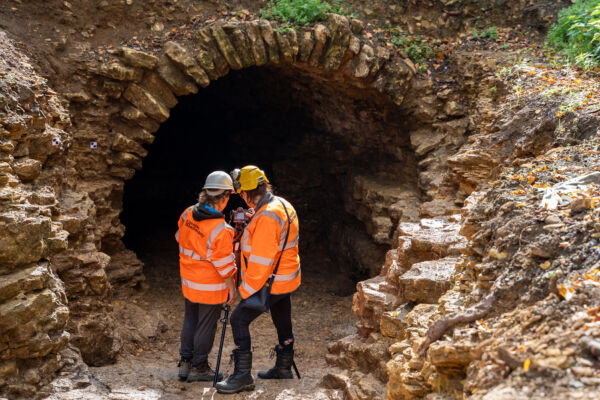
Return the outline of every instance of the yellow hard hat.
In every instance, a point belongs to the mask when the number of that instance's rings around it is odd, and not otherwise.
[[[257,167],[252,165],[248,165],[240,169],[236,169],[232,171],[231,175],[233,179],[233,183],[236,193],[240,193],[242,191],[248,191],[256,189],[261,182],[269,183],[269,182],[264,172]]]

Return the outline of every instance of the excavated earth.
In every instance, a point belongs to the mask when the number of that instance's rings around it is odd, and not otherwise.
[[[600,142],[598,138],[600,79],[594,74],[549,63],[539,50],[545,31],[568,1],[348,1],[347,16],[335,14],[302,28],[289,29],[259,17],[264,1],[202,2],[188,0],[12,1],[0,3],[0,395],[7,398],[98,399],[220,398],[283,399],[596,399],[600,390],[600,361],[589,352],[589,342],[600,339]],[[205,174],[216,168],[228,169],[251,162],[264,166],[280,194],[294,203],[302,224],[301,254],[304,281],[292,300],[300,380],[258,383],[255,391],[229,396],[218,395],[209,384],[178,382],[176,375],[183,302],[179,287],[177,250],[171,235],[179,212],[193,202]],[[388,26],[439,41],[445,52],[424,72],[391,41]],[[253,323],[254,371],[270,367],[275,329],[266,314]],[[231,331],[227,329],[222,370],[230,374]],[[498,40],[474,35],[473,31],[497,25]]]

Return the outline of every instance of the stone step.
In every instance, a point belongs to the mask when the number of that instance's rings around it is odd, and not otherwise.
[[[364,337],[370,333],[379,329],[379,322],[383,312],[395,309],[400,303],[399,297],[392,293],[398,290],[386,281],[384,276],[379,276],[357,283],[357,291],[353,298],[353,312],[360,320],[358,325],[359,331]]]
[[[398,228],[399,250],[400,251],[399,258],[407,261],[403,263],[399,263],[406,268],[414,262],[424,261],[451,256],[459,256],[462,250],[466,248],[467,240],[459,234],[461,215],[453,215],[451,216],[421,219],[418,223],[403,222],[399,224]],[[403,244],[407,242],[411,243],[409,245]]]
[[[442,259],[431,261],[426,261],[414,264],[409,271],[402,275],[399,279],[399,290],[404,300],[419,303],[435,304],[446,291],[450,289],[452,277],[455,271],[455,266],[459,259],[454,257],[448,257]]]

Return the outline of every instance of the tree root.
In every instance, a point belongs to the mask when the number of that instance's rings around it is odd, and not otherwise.
[[[421,357],[426,352],[430,344],[436,341],[444,335],[447,330],[459,324],[469,323],[483,318],[491,309],[496,299],[495,291],[492,291],[490,294],[477,304],[465,312],[463,313],[454,313],[442,318],[431,325],[426,333],[426,337],[419,347],[418,353]]]
[[[497,350],[498,356],[498,358],[502,361],[512,370],[516,369],[522,366],[523,362],[516,358],[509,352],[504,348],[502,347]]]

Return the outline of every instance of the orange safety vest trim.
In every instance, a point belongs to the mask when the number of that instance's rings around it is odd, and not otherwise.
[[[215,218],[196,221],[190,214],[193,206],[186,209],[182,214],[178,223],[179,229],[174,236],[179,244],[180,270],[183,296],[194,303],[213,304],[220,304],[226,302],[228,295],[228,290],[223,279],[231,276],[237,271],[233,249],[233,241],[234,229],[225,222],[224,218]]]
[[[301,280],[301,271],[298,251],[299,231],[299,223],[296,212],[290,203],[278,197],[274,197],[272,201],[260,208],[256,213],[244,231],[241,242],[242,262],[240,293],[243,298],[247,298],[261,289],[273,272],[280,253],[281,259],[277,273],[274,278],[271,294],[283,294],[292,292],[299,287]],[[289,237],[284,249],[282,249],[287,229],[287,217],[280,200],[284,202],[289,214],[291,222]]]

